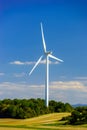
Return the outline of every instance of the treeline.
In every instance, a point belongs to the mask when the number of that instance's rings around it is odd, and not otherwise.
[[[45,101],[42,99],[12,99],[14,100],[8,99],[3,99],[5,100],[0,100],[0,118],[13,118],[20,119],[24,119],[37,116],[44,114],[56,112],[71,112],[73,111],[73,107],[68,103],[57,102],[53,100],[52,99],[49,103],[49,107],[47,108],[45,105]]]
[[[65,117],[61,119],[66,121],[65,125],[66,124],[75,125],[87,124],[87,106],[83,107],[78,107],[73,110],[75,111],[72,111],[71,116]]]

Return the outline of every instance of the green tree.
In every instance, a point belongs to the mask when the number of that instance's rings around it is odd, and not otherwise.
[[[72,112],[73,111],[73,107],[68,103],[65,103],[65,111],[68,112]]]

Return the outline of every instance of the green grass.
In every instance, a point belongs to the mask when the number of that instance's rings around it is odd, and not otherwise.
[[[86,125],[72,126],[68,125],[64,125],[64,121],[60,121],[60,120],[62,117],[70,115],[70,113],[51,113],[53,114],[48,114],[41,116],[33,118],[27,119],[19,119],[21,120],[17,119],[0,119],[0,130],[87,130],[87,123]]]

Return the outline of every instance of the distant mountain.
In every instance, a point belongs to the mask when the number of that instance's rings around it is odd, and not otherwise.
[[[72,105],[72,107],[80,107],[87,106],[87,104],[76,104]]]

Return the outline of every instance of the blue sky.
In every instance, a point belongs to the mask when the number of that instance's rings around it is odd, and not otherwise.
[[[64,60],[64,63],[60,63],[56,64],[55,60],[51,60],[50,67],[50,99],[59,101],[68,102],[72,104],[79,103],[87,103],[87,70],[86,72],[87,64],[87,0],[70,0],[72,1],[66,0],[35,0],[0,0],[0,99],[9,98],[44,98],[45,70],[44,58],[40,65],[36,69],[30,77],[28,74],[38,59],[43,53],[43,48],[41,34],[40,26],[40,22],[42,22],[44,31],[45,38],[47,49],[52,51],[55,56]]]

